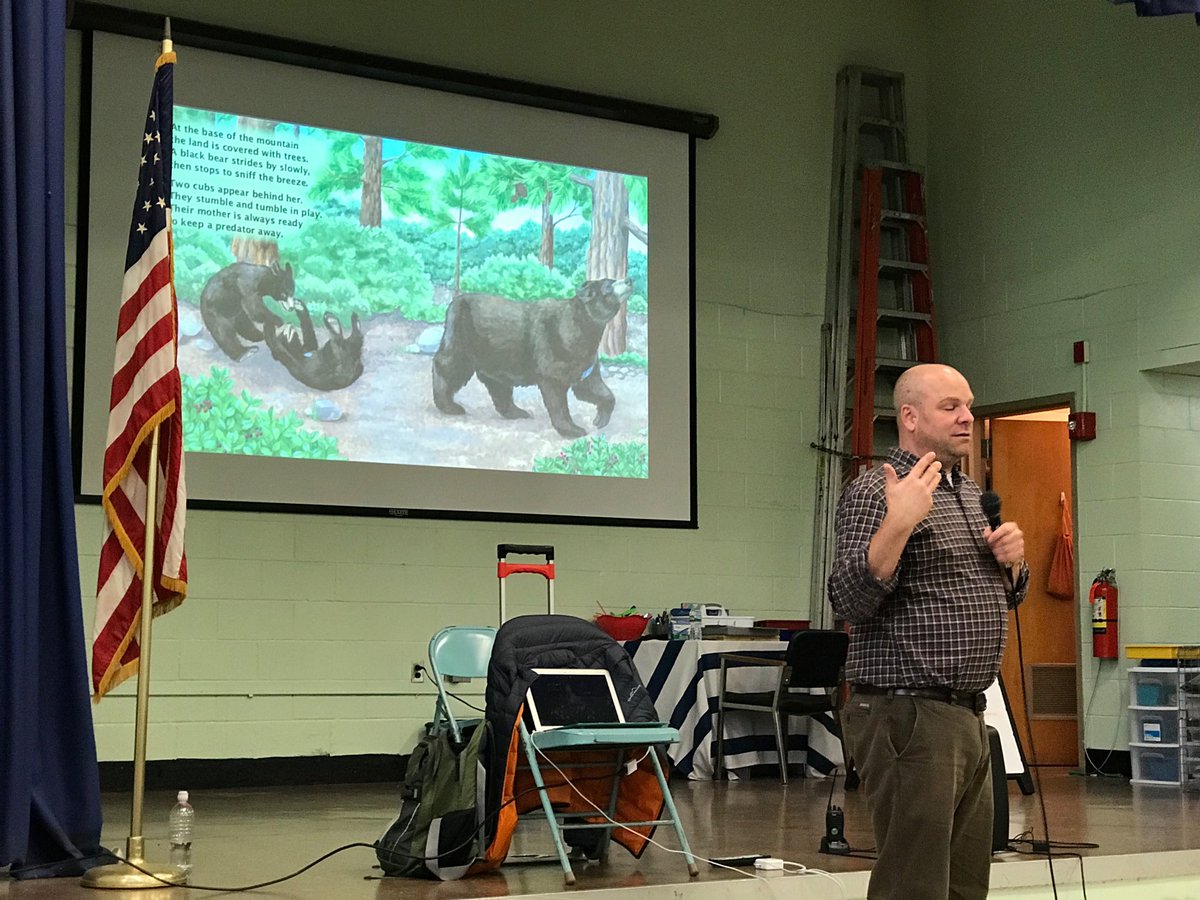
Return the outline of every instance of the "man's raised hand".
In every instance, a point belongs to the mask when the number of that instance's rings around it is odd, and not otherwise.
[[[931,510],[933,503],[933,494],[942,475],[942,465],[936,458],[935,453],[931,451],[920,458],[904,478],[898,476],[893,466],[887,463],[883,465],[888,518],[892,518],[896,524],[910,531],[918,525]]]

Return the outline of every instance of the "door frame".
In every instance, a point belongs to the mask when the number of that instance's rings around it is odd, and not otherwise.
[[[1070,413],[1078,411],[1076,394],[1072,392],[981,405],[972,409],[976,424],[972,433],[971,447],[967,462],[968,474],[975,479],[982,489],[988,489],[982,478],[983,469],[981,440],[984,420],[1037,412],[1066,406]],[[1085,656],[1083,651],[1081,622],[1083,597],[1078,591],[1074,601],[1074,637],[1077,655],[1076,679],[1077,749],[1077,765],[1082,768],[1086,765],[1085,748],[1085,705],[1083,667]],[[1078,522],[1077,459],[1075,441],[1069,441],[1072,522]],[[1081,555],[1078,529],[1073,529],[1075,556],[1075,585],[1079,585]]]

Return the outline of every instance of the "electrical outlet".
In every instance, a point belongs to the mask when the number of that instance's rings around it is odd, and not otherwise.
[[[425,683],[425,673],[422,664],[418,662],[419,663],[413,663],[410,676],[410,681],[413,683]]]

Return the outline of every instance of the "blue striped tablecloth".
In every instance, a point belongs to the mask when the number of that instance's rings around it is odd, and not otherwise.
[[[786,641],[698,640],[677,641],[639,640],[624,643],[662,719],[678,729],[681,740],[667,750],[675,772],[693,779],[712,779],[714,772],[715,735],[713,729],[720,683],[720,654],[728,652],[782,659]],[[830,713],[815,717],[791,717],[788,723],[789,762],[805,764],[808,775],[827,775],[843,763],[837,727]],[[725,741],[725,767],[733,771],[757,764],[779,764],[771,716],[734,710],[726,714]],[[777,668],[749,666],[729,670],[731,687],[742,692],[772,690],[780,673]]]

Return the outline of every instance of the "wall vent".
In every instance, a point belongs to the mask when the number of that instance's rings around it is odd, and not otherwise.
[[[1077,693],[1077,666],[1073,664],[1034,664],[1029,666],[1030,712],[1033,719],[1078,719]]]

